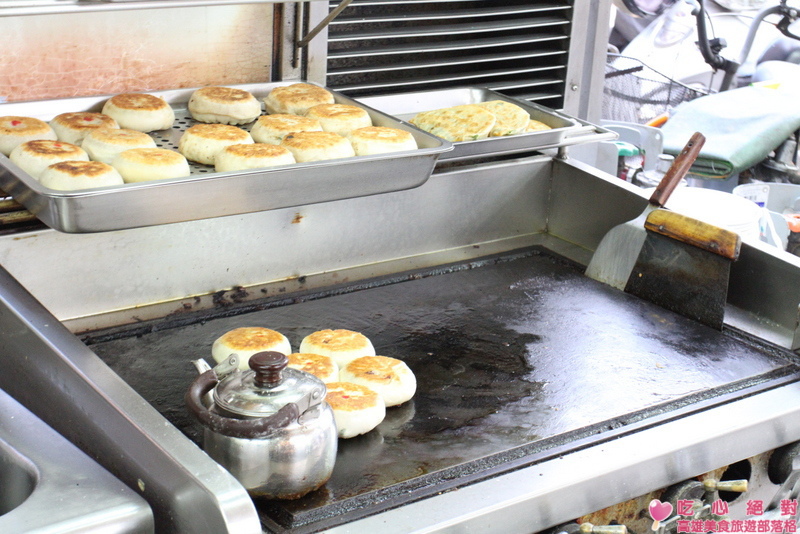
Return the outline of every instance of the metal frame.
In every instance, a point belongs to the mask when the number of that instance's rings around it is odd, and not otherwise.
[[[568,66],[564,99],[564,111],[573,116],[598,124],[601,118],[602,100],[609,29],[608,24],[611,11],[611,2],[600,0],[577,0],[574,4],[570,42]]]

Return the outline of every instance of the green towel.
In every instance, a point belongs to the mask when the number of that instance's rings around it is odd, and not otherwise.
[[[725,179],[762,161],[787,138],[800,127],[800,92],[783,88],[776,89],[763,86],[749,86],[699,98],[679,105],[662,128],[665,153],[678,155],[693,133],[699,131],[707,138],[697,160],[689,172],[704,178]]]

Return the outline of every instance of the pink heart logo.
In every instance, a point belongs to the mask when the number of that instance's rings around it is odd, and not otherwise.
[[[673,506],[668,502],[662,502],[657,499],[653,499],[649,505],[649,512],[654,521],[663,521],[669,517],[673,510]]]

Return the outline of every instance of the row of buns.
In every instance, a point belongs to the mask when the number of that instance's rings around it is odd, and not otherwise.
[[[324,382],[327,388],[326,401],[333,410],[339,437],[345,439],[369,432],[382,422],[386,414],[386,408],[400,405],[411,399],[416,391],[416,377],[406,363],[399,359],[378,355],[371,341],[361,333],[343,329],[315,331],[302,339],[297,352],[292,352],[291,344],[286,336],[274,330],[262,327],[240,327],[227,332],[215,340],[211,350],[213,359],[220,363],[234,353],[240,356],[240,369],[247,369],[250,356],[266,350],[280,352],[288,357],[290,367],[312,374]]]
[[[157,147],[154,139],[147,133],[171,128],[175,120],[174,110],[164,99],[150,94],[130,93],[115,95],[105,102],[102,112],[71,112],[59,114],[48,123],[35,118],[14,116],[0,117],[0,151],[26,172],[49,188],[67,190],[190,176],[190,161],[214,167],[218,173],[416,149],[418,145],[410,132],[401,129],[373,126],[370,114],[358,106],[336,103],[332,93],[321,87],[310,84],[298,83],[274,88],[263,100],[269,115],[261,115],[261,105],[252,94],[241,89],[225,87],[204,87],[193,92],[187,105],[193,119],[202,123],[190,127],[181,135],[177,151]],[[236,126],[254,122],[249,132]]]

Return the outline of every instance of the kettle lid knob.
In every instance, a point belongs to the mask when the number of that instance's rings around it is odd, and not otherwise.
[[[275,386],[281,382],[283,369],[288,365],[288,357],[280,352],[270,351],[260,352],[252,356],[249,361],[249,366],[255,373],[254,381],[257,386],[262,387],[270,387]]]

